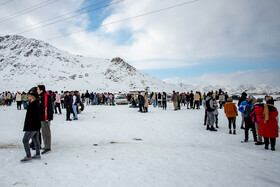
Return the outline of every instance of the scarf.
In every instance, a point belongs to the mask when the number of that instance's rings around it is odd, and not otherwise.
[[[263,112],[264,116],[264,123],[266,123],[269,118],[269,111],[268,106],[273,106],[274,108],[274,105],[270,104],[265,104],[264,107],[264,114]]]

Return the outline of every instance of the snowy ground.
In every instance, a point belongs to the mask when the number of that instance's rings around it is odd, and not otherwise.
[[[23,134],[22,129],[26,111],[17,111],[15,104],[11,107],[0,107],[0,116],[1,120],[0,129],[0,186],[75,186],[142,186],[173,186],[242,186],[246,187],[255,186],[280,186],[280,142],[277,138],[276,152],[265,150],[263,146],[255,146],[250,131],[249,142],[244,144],[239,143],[244,139],[244,131],[240,129],[241,117],[237,118],[237,135],[228,135],[227,120],[222,110],[220,110],[218,132],[206,131],[203,122],[204,110],[188,110],[184,108],[180,111],[174,112],[170,103],[167,111],[157,108],[149,107],[149,113],[138,113],[136,109],[132,109],[127,106],[92,106],[86,107],[84,112],[79,117],[79,121],[65,122],[65,110],[63,115],[55,115],[55,120],[51,123],[52,137],[52,152],[42,156],[41,160],[23,164],[19,160],[25,156],[22,141]],[[275,104],[280,109],[280,102]],[[133,140],[134,138],[143,140],[139,141]]]

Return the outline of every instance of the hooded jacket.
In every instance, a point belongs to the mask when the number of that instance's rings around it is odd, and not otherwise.
[[[53,112],[52,99],[50,94],[45,92],[42,92],[40,95],[40,107],[41,121],[45,121],[47,120],[49,121],[53,120]]]

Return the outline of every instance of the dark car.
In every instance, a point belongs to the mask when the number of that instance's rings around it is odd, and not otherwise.
[[[239,100],[240,98],[240,96],[238,95],[232,95],[231,98],[232,96],[233,100]]]

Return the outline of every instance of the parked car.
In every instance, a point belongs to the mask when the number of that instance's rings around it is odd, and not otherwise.
[[[280,97],[276,97],[275,100],[276,101],[280,101]]]
[[[128,105],[129,103],[129,102],[125,96],[126,95],[119,95],[115,97],[115,103],[118,105]]]

